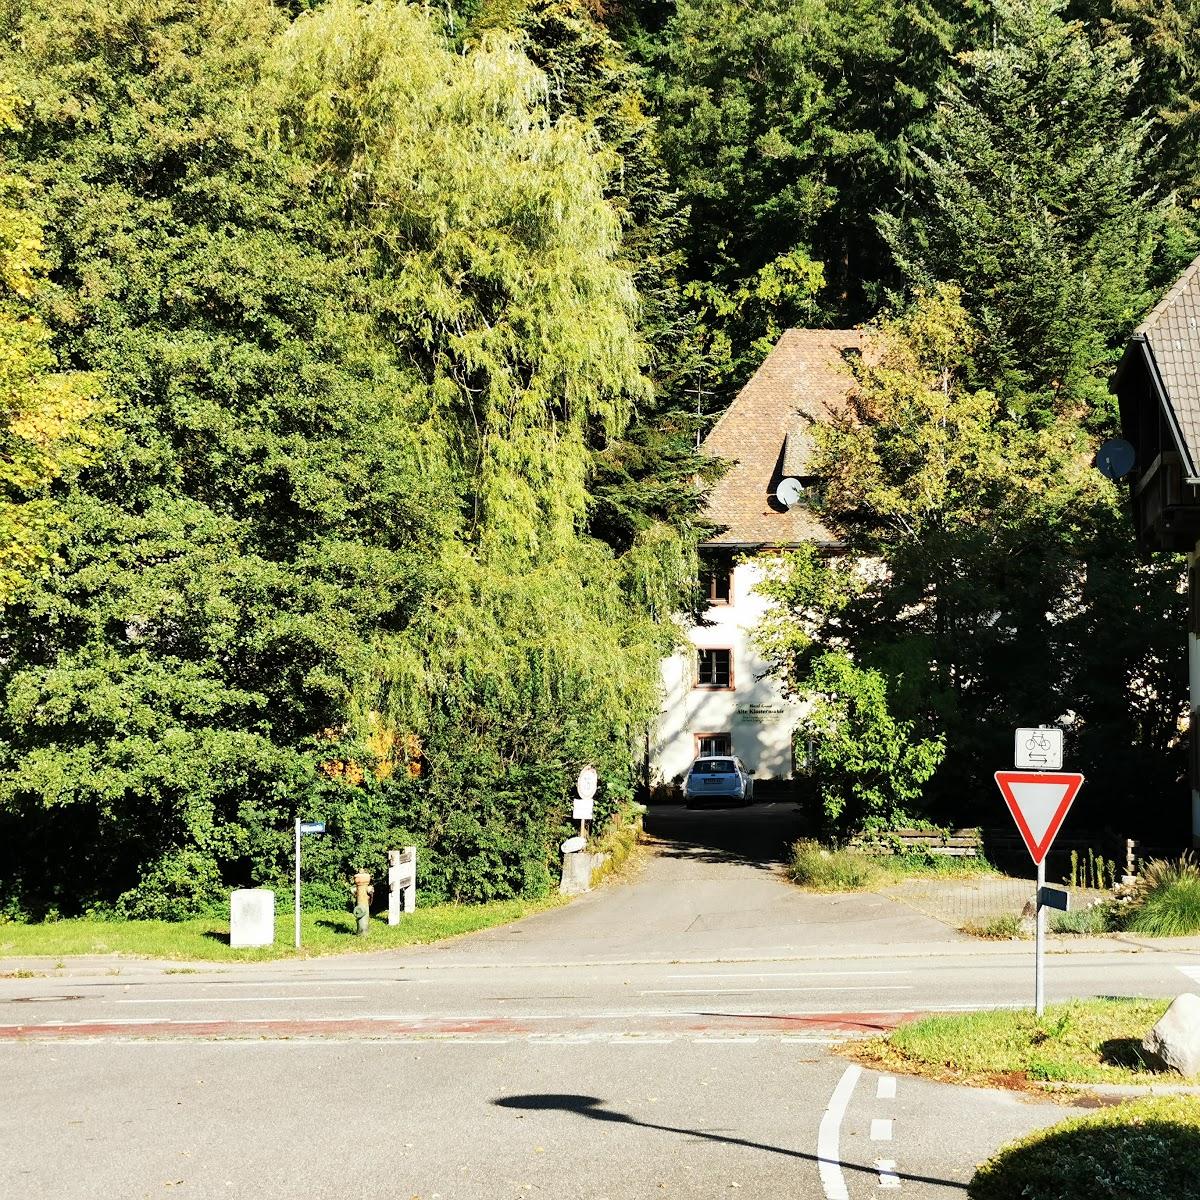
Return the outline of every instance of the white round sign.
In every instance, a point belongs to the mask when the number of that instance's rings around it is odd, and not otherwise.
[[[581,772],[578,778],[576,788],[578,796],[586,801],[593,798],[596,792],[598,784],[598,776],[594,766],[588,765]]]
[[[583,850],[586,846],[586,839],[581,836],[575,836],[564,841],[561,845],[561,849],[564,854],[571,854]]]

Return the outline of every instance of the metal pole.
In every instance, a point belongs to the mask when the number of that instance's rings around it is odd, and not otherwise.
[[[295,876],[294,899],[294,944],[297,951],[301,946],[301,912],[300,889],[301,867],[301,822],[298,817],[295,822]]]
[[[1037,864],[1036,930],[1035,951],[1035,1014],[1040,1018],[1044,1011],[1044,959],[1045,909],[1042,903],[1042,890],[1045,885],[1045,864],[1044,859]]]

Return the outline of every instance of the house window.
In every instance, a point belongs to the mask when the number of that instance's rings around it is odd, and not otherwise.
[[[727,732],[701,733],[695,735],[696,745],[696,757],[715,757],[732,756],[732,743],[731,734]]]
[[[732,561],[727,555],[703,555],[700,578],[702,599],[706,599],[709,605],[727,605],[731,603],[732,595]]]
[[[733,687],[731,660],[731,650],[726,648],[713,649],[703,648],[698,651],[697,686],[703,687],[727,689]]]

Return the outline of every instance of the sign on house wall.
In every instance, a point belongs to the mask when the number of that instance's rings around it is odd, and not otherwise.
[[[788,714],[788,707],[781,703],[743,703],[735,706],[735,717],[743,721],[761,723],[777,722],[785,719]]]

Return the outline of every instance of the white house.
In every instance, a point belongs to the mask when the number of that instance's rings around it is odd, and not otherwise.
[[[813,426],[844,409],[854,381],[847,359],[861,350],[862,334],[855,330],[788,330],[704,440],[703,451],[733,464],[712,490],[706,516],[721,530],[701,547],[703,579],[710,600],[701,624],[688,629],[689,649],[662,662],[663,705],[651,747],[651,773],[656,782],[675,782],[700,754],[737,754],[760,781],[792,778],[794,767],[792,741],[798,714],[753,648],[750,637],[769,603],[754,589],[763,576],[764,558],[809,542],[837,550],[840,542],[820,521],[806,499],[812,491]]]

